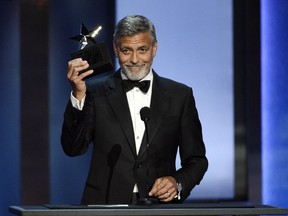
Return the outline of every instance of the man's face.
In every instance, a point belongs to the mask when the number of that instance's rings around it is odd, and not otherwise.
[[[114,50],[115,54],[119,60],[119,63],[123,71],[130,80],[140,80],[144,78],[149,72],[154,58],[156,54],[157,48],[157,41],[153,45],[150,39],[148,31],[145,33],[141,33],[131,36],[124,36],[119,39],[118,44],[114,44]]]

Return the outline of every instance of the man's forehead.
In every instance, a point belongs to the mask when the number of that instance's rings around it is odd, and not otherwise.
[[[147,46],[152,45],[150,38],[150,36],[148,32],[144,32],[146,33],[140,33],[129,36],[123,36],[119,38],[119,42],[118,40],[120,46],[138,45],[141,46],[145,45]]]

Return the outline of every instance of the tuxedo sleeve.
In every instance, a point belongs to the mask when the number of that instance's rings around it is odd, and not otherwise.
[[[89,144],[93,139],[94,116],[93,118],[94,113],[93,111],[94,109],[92,97],[88,94],[87,94],[84,105],[83,110],[79,110],[76,108],[74,108],[70,100],[67,105],[64,115],[64,119],[62,127],[61,140],[61,144],[64,151],[67,155],[71,156],[75,156],[80,155],[86,152],[88,148]]]
[[[194,187],[199,184],[203,177],[208,167],[208,161],[206,157],[206,153],[205,146],[203,141],[202,132],[202,127],[198,115],[192,90],[191,88],[188,88],[182,114],[181,117],[181,139],[179,147],[179,152],[181,160],[181,168],[177,171],[175,175],[175,179],[182,184],[182,192],[181,201],[187,198]]]

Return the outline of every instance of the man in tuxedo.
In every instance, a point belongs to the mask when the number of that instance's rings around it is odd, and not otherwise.
[[[72,92],[65,112],[61,140],[62,146],[65,153],[70,156],[75,156],[83,154],[87,151],[89,144],[93,143],[93,153],[89,172],[82,199],[82,204],[136,204],[138,198],[157,199],[160,203],[182,202],[188,197],[192,189],[200,183],[208,167],[208,163],[205,153],[205,147],[202,137],[202,130],[191,87],[159,76],[152,68],[152,63],[157,51],[157,40],[154,25],[144,16],[137,15],[124,17],[117,25],[115,29],[113,42],[115,55],[119,59],[120,69],[108,76],[95,79],[89,85],[83,80],[93,72],[92,70],[79,74],[78,73],[89,66],[87,62],[80,59],[71,60],[68,64],[68,71],[67,76],[72,85]],[[139,110],[144,107],[149,107],[147,116],[145,118],[147,125],[147,132]],[[175,162],[178,147],[181,160],[181,168],[176,171]]]

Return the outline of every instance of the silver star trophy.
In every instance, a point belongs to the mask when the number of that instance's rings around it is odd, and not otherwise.
[[[87,77],[85,79],[113,70],[113,66],[109,52],[108,48],[104,42],[98,43],[96,42],[95,38],[103,27],[100,26],[95,29],[91,31],[88,30],[84,24],[81,25],[80,35],[77,35],[70,38],[70,39],[74,40],[79,41],[79,48],[81,49],[75,52],[71,53],[71,59],[80,58],[87,61],[90,65],[88,69],[83,70],[78,74],[80,74],[91,69],[93,69],[93,73]]]

